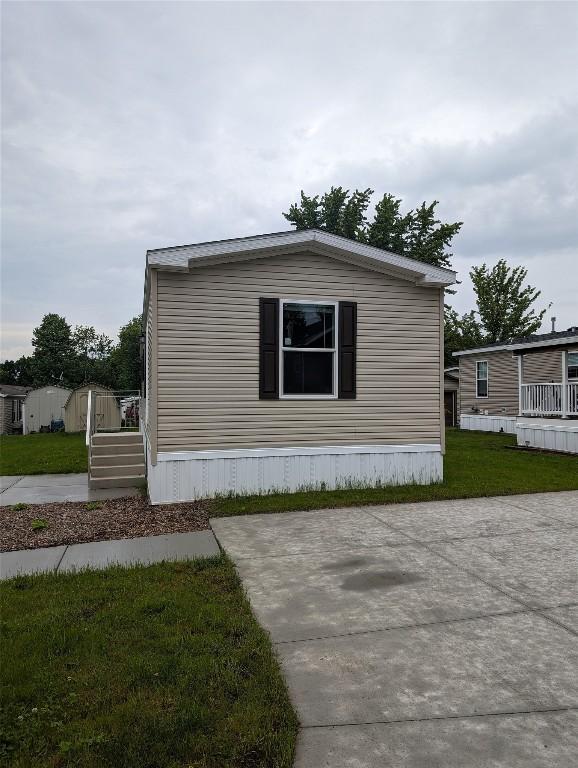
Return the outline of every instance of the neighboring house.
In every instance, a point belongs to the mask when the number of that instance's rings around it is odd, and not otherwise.
[[[72,391],[56,385],[50,385],[29,391],[23,404],[22,418],[23,434],[27,434],[35,432],[40,432],[42,427],[49,428],[53,422],[64,420],[64,407]]]
[[[224,493],[256,493],[354,485],[428,483],[442,479],[444,435],[443,315],[445,287],[455,282],[455,273],[318,230],[304,230],[148,251],[144,302],[146,403],[143,408],[149,494],[154,503],[184,500]]]
[[[121,423],[120,405],[112,390],[97,384],[86,383],[72,391],[67,398],[64,409],[65,432],[79,432],[86,431],[89,390],[93,393],[94,403],[95,429],[116,431],[120,429]]]
[[[572,327],[565,331],[534,335],[505,343],[493,344],[454,353],[459,359],[459,401],[460,427],[467,429],[480,429],[518,433],[518,425],[529,420],[538,425],[544,433],[554,430],[566,433],[560,440],[571,441],[569,445],[578,447],[578,341],[578,327]],[[542,434],[536,447],[546,447],[545,438]]]
[[[458,424],[458,401],[459,379],[459,366],[444,368],[444,399],[445,425],[453,427]]]
[[[0,384],[0,434],[11,434],[20,432],[22,428],[22,404],[27,394],[32,388],[13,385]]]

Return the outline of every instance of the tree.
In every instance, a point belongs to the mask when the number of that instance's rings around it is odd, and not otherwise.
[[[471,269],[470,275],[477,298],[477,308],[485,343],[508,341],[513,338],[527,336],[538,331],[549,306],[538,313],[533,307],[542,292],[529,285],[523,287],[528,270],[521,266],[511,268],[502,258],[491,270],[486,264]]]
[[[114,371],[116,386],[119,390],[139,390],[141,384],[140,339],[142,332],[142,314],[134,318],[119,330],[119,342],[112,354],[112,364]]]
[[[114,383],[110,362],[110,358],[113,348],[113,341],[105,334],[99,334],[92,326],[76,326],[71,337],[75,357],[71,377],[77,385],[87,381],[92,381],[104,385],[110,385]]]
[[[0,383],[22,386],[33,386],[34,382],[33,361],[32,356],[23,356],[15,361],[11,360],[7,360],[0,364]]]
[[[401,200],[386,192],[376,206],[373,220],[368,222],[367,211],[374,191],[370,189],[350,191],[339,187],[331,187],[330,191],[321,196],[310,197],[301,192],[300,204],[293,203],[284,216],[297,229],[317,228],[403,255],[440,267],[450,267],[452,255],[449,251],[453,237],[461,230],[462,222],[444,223],[436,218],[435,211],[438,201],[434,201],[428,205],[424,201],[419,207],[404,214],[400,212]]]
[[[34,348],[33,359],[33,380],[34,386],[42,386],[47,384],[60,382],[69,383],[74,364],[74,353],[70,327],[64,317],[52,313],[44,316],[40,325],[33,330],[32,344]]]
[[[473,348],[483,345],[485,342],[483,331],[479,323],[473,310],[459,317],[457,313],[453,308],[446,306],[444,316],[444,364],[448,367],[456,365],[456,358],[453,357],[453,352],[459,351],[464,349]]]
[[[32,341],[34,352],[32,356],[24,356],[15,361],[7,360],[0,364],[0,383],[37,387],[56,383],[73,388],[88,381],[121,390],[138,390],[141,384],[140,355],[141,316],[137,316],[119,330],[119,341],[116,346],[106,334],[97,332],[94,327],[78,325],[72,330],[64,317],[51,313],[44,316],[39,326],[34,329]]]

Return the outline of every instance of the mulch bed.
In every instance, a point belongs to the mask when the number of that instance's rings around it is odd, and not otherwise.
[[[208,529],[210,502],[202,501],[167,505],[151,506],[145,497],[141,495],[93,502],[72,502],[29,505],[23,510],[12,507],[0,507],[0,551],[8,551],[103,540],[187,532]]]

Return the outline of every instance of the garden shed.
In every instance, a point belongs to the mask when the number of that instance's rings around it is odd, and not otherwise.
[[[64,419],[64,407],[71,393],[71,390],[58,386],[51,385],[38,388],[29,392],[24,401],[22,414],[23,434],[41,431],[41,427],[50,427],[51,423]]]
[[[86,383],[71,392],[66,402],[64,410],[65,432],[79,432],[86,429],[89,390],[93,392],[93,396],[96,398],[95,407],[96,429],[105,429],[109,431],[121,430],[121,416],[119,402],[113,391],[106,387],[91,383]]]

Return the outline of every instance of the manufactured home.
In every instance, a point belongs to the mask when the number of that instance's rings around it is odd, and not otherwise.
[[[22,406],[27,394],[31,388],[14,385],[0,384],[0,434],[14,434],[19,433],[22,429]]]
[[[459,385],[458,408],[461,428],[488,431],[500,431],[518,435],[519,445],[578,453],[578,326],[567,330],[531,336],[465,350],[453,353],[459,360]]]
[[[154,504],[231,493],[261,493],[301,489],[435,482],[443,475],[444,427],[443,314],[445,287],[455,283],[455,273],[318,230],[305,230],[153,250],[147,253],[144,305],[145,361],[143,420],[149,493]]]
[[[72,391],[56,385],[50,385],[31,390],[27,395],[22,408],[22,418],[23,434],[28,434],[45,430],[49,430],[64,420],[64,407]]]

